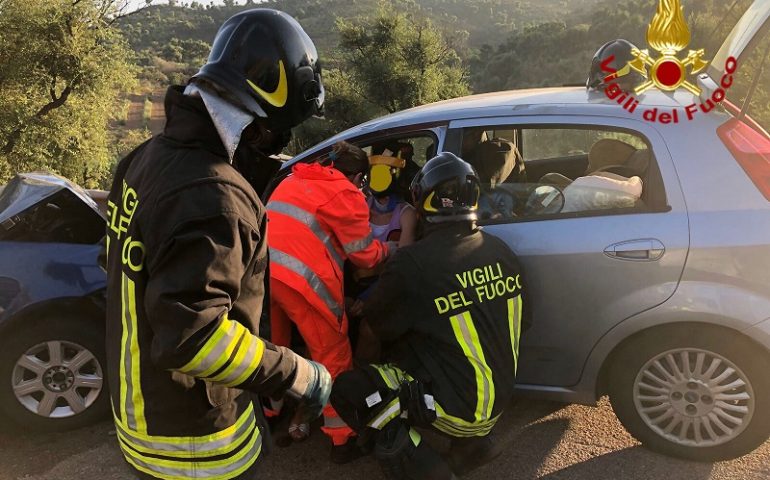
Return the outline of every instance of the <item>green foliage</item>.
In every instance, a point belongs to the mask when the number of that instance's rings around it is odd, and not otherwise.
[[[415,106],[464,95],[469,92],[465,70],[453,46],[430,21],[387,9],[381,9],[376,17],[350,21],[339,20],[337,26],[341,36],[340,46],[343,50],[341,68],[348,76],[338,75],[352,93],[377,109],[391,113]]]
[[[471,61],[472,83],[475,91],[481,92],[523,88],[585,83],[593,54],[601,46],[608,41],[619,38],[625,38],[641,48],[647,48],[646,32],[658,4],[658,0],[602,0],[593,8],[582,14],[578,9],[574,14],[566,16],[566,21],[541,23],[518,29],[502,43],[495,47],[484,45]],[[733,0],[726,2],[719,0],[682,1],[693,36],[691,46],[699,48],[705,48],[708,56],[715,53],[732,27],[753,0],[736,0],[735,7],[728,17]]]
[[[333,52],[337,47],[338,38],[333,26],[337,18],[350,19],[363,16],[370,16],[377,11],[381,0],[277,0],[229,2],[225,5],[211,5],[209,0],[190,2],[189,8],[173,1],[170,5],[153,5],[136,14],[121,19],[120,24],[135,51],[149,50],[156,53],[175,39],[194,39],[211,43],[219,26],[232,15],[245,9],[259,7],[279,9],[292,15],[300,22],[317,45],[322,57],[327,62],[337,59]],[[388,3],[401,11],[409,10],[430,21],[440,29],[454,30],[461,28],[469,32],[469,45],[477,47],[485,43],[497,44],[515,29],[534,24],[562,19],[567,10],[584,10],[597,4],[599,0],[394,0]]]
[[[131,54],[117,30],[110,25],[113,3],[108,1],[36,0],[4,0],[0,7],[0,101],[0,184],[13,172],[45,169],[64,175],[88,187],[104,185],[113,161],[109,148],[108,122],[113,114],[120,111],[117,95],[134,82],[134,69],[130,62]]]
[[[359,18],[354,20],[338,20],[337,27],[340,37],[340,55],[336,63],[339,67],[324,71],[324,82],[327,93],[325,122],[310,120],[294,130],[294,138],[289,147],[290,152],[297,153],[338,132],[377,116],[424,104],[469,94],[466,71],[453,45],[430,21],[382,7],[376,16]]]

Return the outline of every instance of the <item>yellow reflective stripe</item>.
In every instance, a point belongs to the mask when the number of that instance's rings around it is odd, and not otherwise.
[[[410,427],[409,431],[409,435],[414,446],[418,446],[421,442],[421,435],[414,429]]]
[[[251,439],[241,451],[229,458],[220,460],[200,462],[196,462],[196,473],[203,470],[201,467],[205,466],[206,468],[226,466],[240,459],[248,453],[248,450],[255,446],[256,442],[260,439],[260,433],[258,429],[251,432]],[[191,464],[190,462],[178,460],[169,460],[152,458],[152,464],[156,465],[174,468]]]
[[[522,300],[520,295],[513,298],[509,298],[507,302],[508,306],[508,318],[511,343],[514,361],[514,374],[516,374],[518,365],[519,344],[520,336]]]
[[[185,365],[178,370],[183,373],[191,373],[193,370],[200,369],[206,361],[206,367],[201,370],[201,373],[206,372],[211,373],[219,368],[229,356],[223,360],[221,356],[217,357],[217,361],[221,360],[221,363],[216,367],[216,363],[212,364],[207,362],[215,349],[225,341],[232,339],[235,335],[237,327],[237,322],[229,321],[225,312],[220,323],[220,324],[208,340],[204,344],[195,356]]]
[[[247,380],[257,369],[261,362],[265,348],[264,341],[251,333],[246,327],[235,321],[229,320],[225,314],[214,332],[191,360],[178,371],[200,378],[203,378],[229,386],[236,386]]]
[[[148,447],[132,441],[130,437],[118,428],[116,431],[118,437],[133,449],[143,453],[173,457],[184,458],[204,458],[227,454],[243,443],[249,435],[253,434],[253,429],[256,428],[256,420],[252,418],[251,425],[231,441],[226,443],[224,446],[209,450],[201,451],[197,449],[191,450],[166,450]]]
[[[474,418],[479,421],[490,419],[492,413],[495,397],[494,385],[492,377],[492,372],[486,362],[476,329],[473,323],[470,313],[466,311],[450,318],[451,325],[458,343],[475,372],[477,388],[477,404]]]
[[[380,414],[367,424],[368,426],[375,429],[380,430],[392,420],[398,417],[401,413],[401,409],[399,399],[395,398],[382,409],[380,410]]]
[[[182,461],[161,459],[145,456],[120,443],[125,459],[139,471],[165,479],[173,480],[214,479],[227,480],[240,475],[253,465],[261,452],[262,444],[259,430],[255,429],[252,433],[252,438],[238,453],[229,458],[215,461]]]
[[[395,390],[399,389],[402,381],[411,381],[414,379],[409,374],[394,366],[389,364],[383,365],[378,365],[372,364],[371,367],[378,371],[378,372],[389,389]]]
[[[128,395],[127,370],[126,366],[127,356],[128,333],[126,300],[126,282],[127,278],[124,273],[121,277],[121,320],[122,324],[121,339],[121,348],[119,372],[120,378],[120,416],[123,422],[127,422],[127,399]]]
[[[248,407],[244,411],[239,418],[233,425],[222,430],[211,434],[200,436],[172,436],[150,435],[140,432],[132,431],[125,422],[120,419],[115,418],[116,423],[133,436],[144,441],[151,442],[163,446],[185,446],[190,445],[194,446],[196,450],[204,449],[210,443],[225,439],[233,435],[245,422],[255,418],[254,413],[254,407],[253,403],[249,403]]]
[[[437,420],[433,422],[432,426],[447,434],[459,437],[465,437],[484,436],[489,434],[501,415],[499,415],[489,420],[481,422],[469,422],[463,419],[447,414],[440,404],[436,403]]]
[[[220,373],[212,377],[208,377],[209,380],[213,382],[220,382],[224,380],[237,370],[241,366],[245,359],[246,355],[254,340],[256,339],[245,327],[241,327],[238,339],[234,344],[237,350],[234,357]]]
[[[140,363],[140,354],[138,338],[138,318],[136,310],[136,301],[135,282],[126,276],[127,286],[129,314],[131,325],[130,345],[131,363],[131,380],[133,390],[131,400],[133,404],[137,430],[143,432],[147,432],[147,425],[145,417],[145,406],[141,386]]]
[[[233,381],[225,384],[225,386],[231,387],[239,385],[247,380],[257,369],[261,363],[265,348],[265,342],[254,336],[251,341],[256,342],[256,354],[252,356],[249,364],[245,371]]]

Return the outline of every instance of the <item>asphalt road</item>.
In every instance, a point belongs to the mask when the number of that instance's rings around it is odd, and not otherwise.
[[[732,461],[713,464],[686,462],[655,454],[644,449],[622,429],[606,400],[597,408],[522,400],[510,407],[495,429],[496,438],[504,445],[505,453],[494,462],[475,471],[466,478],[470,480],[495,479],[635,480],[650,479],[681,480],[738,479],[743,480],[770,479],[770,441],[746,457]],[[110,422],[106,421],[95,426],[64,434],[43,435],[24,433],[0,433],[0,480],[77,480],[92,479],[107,480],[132,478],[121,458]],[[309,441],[282,449],[278,447],[266,458],[260,479],[296,479],[309,480],[332,479],[352,479],[383,480],[373,458],[363,458],[343,467],[334,465],[327,461],[327,444],[321,433],[315,430]],[[430,438],[438,447],[442,448],[441,439]]]

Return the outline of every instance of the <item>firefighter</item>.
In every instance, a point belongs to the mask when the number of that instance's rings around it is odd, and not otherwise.
[[[454,155],[444,152],[427,162],[411,184],[411,195],[422,223],[423,237],[415,243],[400,249],[388,262],[375,290],[365,306],[362,334],[384,343],[382,362],[341,374],[334,383],[331,402],[345,421],[365,439],[373,436],[375,454],[388,477],[396,479],[451,479],[493,459],[499,452],[488,436],[504,408],[512,397],[517,366],[524,286],[517,258],[501,240],[483,232],[475,225],[480,187],[474,168]],[[452,438],[449,456],[444,460],[422,440],[414,426],[430,427]]]
[[[396,245],[373,239],[366,200],[360,189],[366,186],[365,180],[369,169],[368,157],[364,151],[351,144],[340,142],[334,146],[327,166],[318,162],[293,166],[292,173],[275,189],[268,203],[271,289],[271,331],[273,341],[280,345],[288,345],[290,340],[290,322],[296,325],[307,346],[312,359],[325,365],[333,378],[352,367],[352,355],[348,332],[348,321],[344,309],[343,276],[344,261],[349,260],[358,267],[370,268],[384,261]],[[348,442],[354,433],[339,417],[330,405],[324,411],[324,432],[330,437],[332,444],[330,459],[336,463],[345,463],[357,454],[354,442]],[[289,434],[298,441],[307,435],[309,426],[293,420]]]
[[[254,187],[266,183],[270,161],[266,156],[283,148],[291,128],[322,111],[324,94],[316,49],[295,19],[276,10],[256,9],[242,12],[227,20],[217,33],[209,60],[185,87],[169,87],[165,100],[167,122],[164,131],[139,147],[119,163],[109,198],[109,221],[107,243],[107,366],[117,437],[125,459],[141,478],[182,479],[213,478],[254,478],[266,433],[257,394],[276,396],[287,394],[308,404],[308,416],[320,415],[332,383],[325,368],[257,336],[263,300],[267,253],[265,212]]]

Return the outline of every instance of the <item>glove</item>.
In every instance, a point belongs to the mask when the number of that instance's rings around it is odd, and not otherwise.
[[[287,392],[288,395],[304,403],[305,407],[302,419],[303,423],[308,423],[314,420],[321,415],[322,411],[328,402],[332,386],[332,380],[330,374],[324,366],[318,363],[306,359],[287,349],[295,358],[296,364],[296,371],[294,381],[292,385]]]
[[[408,410],[408,419],[410,424],[415,426],[426,427],[430,426],[437,418],[433,396],[428,391],[425,384],[417,380],[409,382],[402,382],[399,394],[399,399],[403,409]]]

